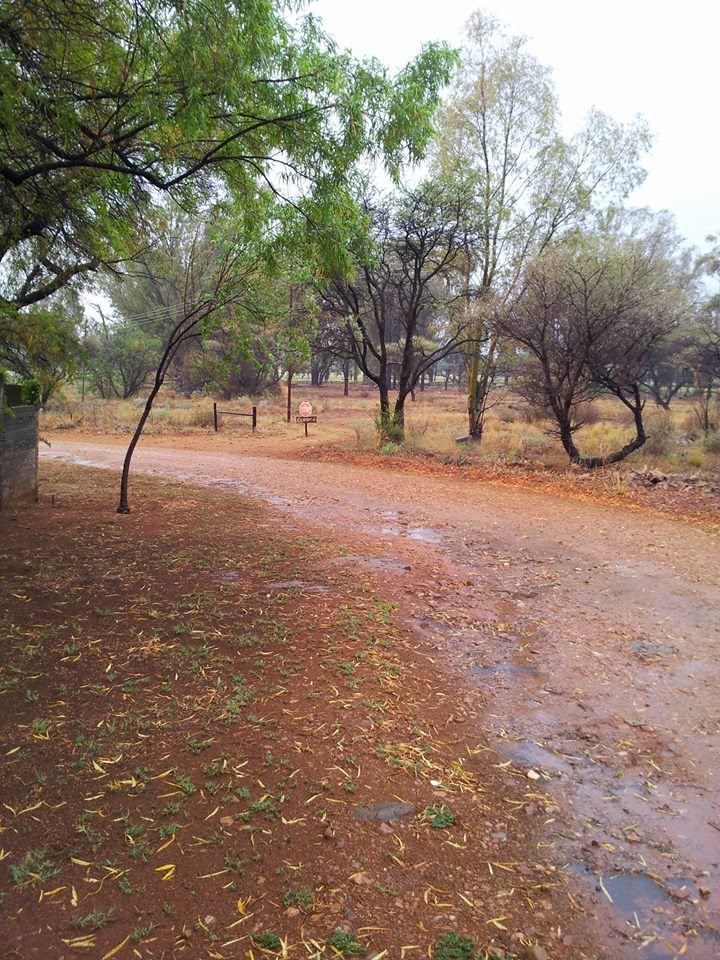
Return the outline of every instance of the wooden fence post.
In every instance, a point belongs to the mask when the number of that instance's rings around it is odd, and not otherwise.
[[[218,432],[218,419],[217,404],[215,401],[213,404],[213,412],[214,428],[215,432]]]
[[[257,407],[253,405],[252,410],[252,433],[256,432],[257,422]]]

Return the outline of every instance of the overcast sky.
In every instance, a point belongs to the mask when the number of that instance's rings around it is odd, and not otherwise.
[[[395,68],[402,66],[426,41],[443,40],[459,46],[467,16],[478,7],[493,13],[516,33],[528,35],[530,49],[541,62],[552,67],[567,133],[577,129],[589,108],[595,105],[618,119],[629,120],[638,112],[646,118],[654,134],[654,146],[645,164],[649,174],[643,186],[631,198],[630,203],[673,211],[681,233],[694,245],[703,246],[705,235],[720,231],[720,125],[718,121],[718,44],[720,36],[720,4],[715,0],[685,0],[681,4],[658,0],[607,0],[594,4],[573,0],[434,0],[316,0],[310,6],[342,47],[349,47],[358,55],[373,55]]]

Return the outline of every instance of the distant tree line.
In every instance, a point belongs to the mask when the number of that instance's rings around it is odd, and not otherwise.
[[[467,393],[467,443],[479,443],[500,385],[509,385],[549,419],[570,461],[590,467],[620,460],[645,444],[647,402],[669,409],[675,397],[692,395],[702,431],[717,430],[720,375],[720,247],[715,237],[701,254],[685,249],[668,215],[625,209],[626,196],[644,179],[642,162],[651,140],[641,120],[625,126],[594,110],[574,137],[563,137],[551,72],[529,53],[525,38],[508,35],[495,19],[473,14],[461,52],[431,44],[398,75],[337,52],[314,18],[289,17],[285,3],[257,0],[240,7],[225,0],[120,0],[112,6],[84,0],[49,0],[41,6],[8,0],[0,18],[2,109],[0,113],[0,362],[12,372],[39,380],[45,400],[66,379],[103,398],[154,397],[168,377],[182,393],[257,394],[306,374],[318,389],[332,376],[342,377],[345,393],[356,376],[378,389],[378,440],[403,441],[407,402],[431,384]],[[633,423],[626,444],[604,458],[585,457],[578,439],[588,399],[613,397]],[[368,158],[384,163],[393,187],[382,194],[366,174]],[[425,178],[411,186],[402,178],[408,164],[428,155]]]

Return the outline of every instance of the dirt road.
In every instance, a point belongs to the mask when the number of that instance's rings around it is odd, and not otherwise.
[[[381,566],[396,583],[399,606],[417,629],[418,643],[431,648],[438,670],[457,672],[460,690],[479,691],[484,705],[483,725],[502,762],[527,768],[529,801],[546,821],[547,844],[554,848],[557,864],[578,876],[578,905],[596,913],[610,939],[607,957],[640,956],[648,960],[675,956],[687,939],[686,957],[696,960],[720,956],[720,795],[720,683],[717,666],[720,631],[720,556],[718,535],[674,521],[483,483],[263,455],[261,444],[218,450],[174,449],[147,442],[136,453],[133,484],[140,490],[143,472],[224,488],[266,501],[309,525],[343,531],[361,572],[367,539],[383,545]],[[41,456],[116,469],[124,450],[108,443],[55,441]],[[458,721],[468,720],[468,702],[459,695]]]

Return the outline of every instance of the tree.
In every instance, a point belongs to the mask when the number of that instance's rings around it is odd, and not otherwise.
[[[304,213],[305,228],[328,262],[346,263],[339,225],[352,214],[345,181],[356,162],[370,150],[395,174],[404,159],[417,159],[428,140],[439,88],[447,79],[454,55],[442,45],[430,45],[394,79],[376,62],[359,62],[338,51],[313,16],[298,16],[296,3],[284,0],[98,0],[4,0],[0,15],[0,315],[15,316],[21,308],[35,305],[83,274],[136,253],[136,226],[168,193],[189,210],[222,193],[240,198],[245,212],[264,217],[269,193],[282,197]]]
[[[444,175],[469,185],[474,197],[467,228],[463,281],[466,317],[471,330],[466,355],[468,375],[468,437],[480,440],[499,339],[487,326],[491,315],[514,296],[524,266],[558,235],[575,224],[593,200],[623,196],[643,178],[638,160],[649,139],[642,122],[624,128],[597,111],[591,113],[583,130],[569,141],[560,137],[558,109],[550,72],[527,51],[525,37],[506,35],[496,20],[479,12],[472,16],[467,27],[468,42],[462,56],[462,65],[440,120],[434,155],[435,165]]]
[[[457,296],[451,289],[452,274],[461,251],[464,198],[462,190],[449,190],[437,183],[424,183],[416,189],[402,191],[395,199],[365,204],[371,224],[372,247],[359,252],[355,275],[350,279],[337,278],[322,293],[325,308],[344,318],[353,359],[366,377],[377,385],[380,396],[379,432],[381,439],[403,440],[405,404],[423,374],[455,349],[461,337],[462,326],[457,324],[452,308]],[[391,379],[396,380],[397,394],[392,410],[390,400]]]
[[[694,333],[694,341],[689,351],[694,391],[695,409],[699,424],[704,433],[720,429],[720,294],[717,289],[717,280],[720,276],[720,243],[717,236],[711,235],[706,238],[711,247],[697,260],[696,271],[704,281],[703,289],[708,290],[707,284],[715,281],[715,288],[701,298]]]
[[[23,378],[36,380],[40,385],[42,402],[46,402],[62,382],[70,378],[74,373],[84,354],[84,347],[81,342],[80,328],[84,321],[83,310],[73,290],[66,288],[44,302],[25,309],[20,316],[5,324],[0,323],[0,358],[9,369]]]
[[[687,294],[689,275],[687,260],[678,254],[678,240],[667,219],[640,213],[618,218],[596,234],[580,236],[546,249],[524,272],[522,294],[496,322],[499,329],[522,347],[530,358],[520,387],[530,401],[545,408],[555,421],[558,435],[571,462],[592,468],[620,461],[646,443],[643,415],[645,400],[640,389],[657,346],[686,318],[691,305]],[[632,413],[635,436],[619,450],[607,456],[584,458],[575,444],[575,434],[583,425],[578,411],[584,402],[603,393],[613,395]]]
[[[694,354],[697,341],[692,327],[676,329],[666,338],[656,344],[649,355],[646,374],[642,382],[643,389],[648,392],[663,410],[669,411],[672,400],[683,388],[692,384],[693,378],[691,359]]]
[[[137,395],[144,386],[150,373],[156,369],[162,346],[162,340],[134,321],[129,320],[113,324],[103,323],[95,332],[88,345],[90,357],[87,367],[88,380],[92,388],[104,399],[128,399]]]
[[[176,355],[188,344],[198,342],[224,312],[228,318],[231,311],[236,320],[244,314],[252,314],[256,308],[255,285],[259,283],[261,289],[266,292],[263,282],[269,257],[265,238],[246,234],[240,239],[234,230],[223,229],[224,218],[218,210],[216,216],[210,215],[207,223],[200,223],[182,257],[185,267],[184,278],[176,311],[169,320],[149,394],[125,455],[121,478],[118,513],[129,513],[128,489],[131,460],[155,400],[170,370]]]

